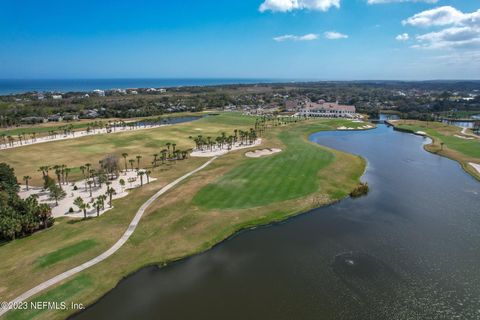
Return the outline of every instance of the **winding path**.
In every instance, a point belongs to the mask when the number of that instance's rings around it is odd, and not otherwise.
[[[119,240],[108,250],[96,257],[80,265],[62,273],[42,283],[22,294],[10,302],[12,305],[24,301],[46,289],[80,272],[101,262],[109,257],[119,250],[127,241],[134,232],[147,208],[158,198],[184,180],[206,167],[218,157],[213,157],[201,166],[179,178],[162,188],[144,203],[139,209],[130,223],[127,229]],[[7,309],[0,309],[0,317],[9,311],[8,307]]]

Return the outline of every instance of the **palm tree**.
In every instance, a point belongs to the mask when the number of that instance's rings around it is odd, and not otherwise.
[[[109,197],[109,205],[111,209],[112,206],[112,199],[113,195],[117,194],[116,193],[115,189],[111,187],[110,187],[107,189],[107,193]]]
[[[54,184],[49,187],[50,197],[51,200],[55,200],[55,205],[58,206],[58,201],[64,198],[65,198],[66,194],[65,191],[62,190],[61,187],[58,186]]]
[[[90,208],[90,206],[89,204],[84,202],[84,201],[81,197],[77,197],[74,201],[74,205],[75,205],[80,209],[78,210],[83,210],[84,214],[84,219],[88,218],[87,217],[87,215],[86,210]]]
[[[93,203],[93,207],[95,208],[97,213],[97,217],[99,217],[99,213],[101,209],[102,203],[101,205],[101,200],[100,198],[96,198],[98,199]]]
[[[61,169],[59,165],[56,165],[52,168],[55,170],[55,174],[56,174],[59,186],[61,189]]]
[[[91,198],[92,196],[92,187],[93,181],[89,180],[87,182],[89,188],[90,196]]]
[[[82,165],[82,166],[79,167],[79,168],[82,172],[83,177],[85,180],[86,176],[85,178],[85,173],[86,167]]]
[[[143,157],[139,155],[136,156],[137,162],[137,170],[141,169],[140,168],[140,159]]]
[[[154,159],[153,162],[153,166],[156,167],[157,167],[157,163],[158,159],[156,158],[158,158],[158,154],[153,154]]]
[[[71,171],[71,169],[69,168],[65,168],[65,181],[67,185],[69,183],[68,178],[68,176]]]
[[[42,222],[44,229],[47,229],[48,227],[48,219],[50,218],[51,214],[51,209],[49,205],[44,203],[38,206],[37,213],[36,213]]]
[[[141,186],[143,186],[143,175],[145,175],[145,172],[144,171],[140,171],[139,170],[138,175],[140,178],[141,182]]]
[[[31,177],[27,175],[28,176],[24,176],[23,179],[25,181],[26,187],[27,192],[29,189],[29,180],[31,180]]]
[[[125,187],[125,180],[124,179],[120,179],[119,182],[120,185],[122,189],[122,193]]]
[[[88,174],[87,176],[89,179],[90,175],[90,170],[91,164],[89,163],[87,163],[85,165],[87,174]]]
[[[147,180],[147,184],[149,184],[149,179],[151,172],[150,170],[146,170],[145,173]]]
[[[128,153],[122,153],[122,157],[124,158],[125,168],[125,175],[128,169],[127,165],[127,161]]]
[[[134,159],[130,159],[129,162],[131,167],[131,171],[135,170],[133,169],[133,165],[135,161]]]

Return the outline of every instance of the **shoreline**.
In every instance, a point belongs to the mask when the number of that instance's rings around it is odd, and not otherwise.
[[[161,262],[154,262],[143,265],[119,279],[114,286],[87,306],[85,309],[76,311],[66,318],[68,320],[72,319],[83,312],[93,307],[122,283],[143,270],[151,268],[157,270],[173,266],[186,261],[189,259],[205,254],[209,251],[228,242],[245,233],[253,231],[257,229],[261,229],[273,227],[293,220],[312,213],[315,210],[329,207],[351,198],[351,196],[347,194],[344,198],[336,200],[332,200],[327,203],[320,205],[312,205],[307,209],[299,211],[293,211],[285,215],[273,218],[274,219],[262,218],[256,219],[239,226],[230,233],[218,241],[216,241],[211,245],[198,251],[179,257]],[[308,133],[302,136],[307,142],[313,144],[314,146],[345,153],[345,152],[330,148],[314,142],[308,138],[318,132],[325,132],[323,131],[315,131],[317,132]],[[360,156],[363,161],[363,170],[358,180],[361,182],[369,167],[368,160]],[[366,129],[357,129],[354,131],[366,131],[375,129],[375,127]],[[334,129],[329,131],[342,131]]]
[[[105,293],[96,298],[91,302],[86,302],[87,308],[92,306],[105,296],[123,280],[145,268],[155,266],[161,268],[205,252],[235,237],[243,232],[258,228],[267,227],[281,223],[293,218],[300,216],[320,207],[327,207],[349,198],[348,193],[342,198],[333,200],[329,198],[328,202],[321,203],[308,200],[318,191],[296,200],[301,201],[305,201],[305,206],[298,210],[297,208],[279,214],[274,212],[268,212],[263,216],[257,217],[249,221],[241,222],[232,229],[223,230],[210,241],[201,246],[198,250],[176,257],[162,261],[150,262],[137,266],[133,265],[130,272],[116,280],[113,286],[107,289]],[[361,159],[363,167],[357,182],[359,184],[367,169],[367,162],[364,158],[318,144],[309,140],[308,137],[317,132],[326,131],[338,131],[334,128],[327,130],[318,130],[318,127],[313,130],[308,130],[308,132],[301,134],[301,138],[313,146],[323,149],[332,150],[333,152],[357,157]],[[65,317],[69,319],[79,312],[75,312]],[[41,293],[43,295],[50,291],[46,291]],[[367,129],[359,129],[362,131]]]
[[[465,162],[461,160],[449,155],[442,152],[442,150],[435,152],[429,148],[435,146],[438,139],[432,136],[425,132],[422,132],[422,134],[413,130],[398,127],[398,124],[396,124],[390,120],[384,120],[388,125],[392,126],[395,131],[427,137],[432,141],[423,145],[423,149],[428,152],[439,156],[447,158],[456,162],[460,164],[465,173],[469,174],[471,176],[480,182],[480,164],[476,164],[478,167],[471,165],[471,162]],[[472,169],[468,168],[471,167]]]

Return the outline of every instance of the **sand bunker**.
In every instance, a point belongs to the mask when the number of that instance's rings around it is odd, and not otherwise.
[[[455,137],[467,140],[473,140],[476,139],[472,137],[468,137],[459,135],[454,135]]]
[[[480,174],[480,164],[470,163],[469,164]]]
[[[273,148],[268,148],[270,149],[266,149],[251,151],[246,153],[245,156],[252,158],[259,158],[261,157],[270,155],[281,152],[282,151],[281,149]]]
[[[365,126],[354,127],[356,128],[352,127],[348,127],[342,126],[337,128],[337,130],[360,130],[371,129],[375,127],[372,125],[363,125]]]
[[[415,134],[423,136],[427,136],[427,133],[423,131],[416,131]]]

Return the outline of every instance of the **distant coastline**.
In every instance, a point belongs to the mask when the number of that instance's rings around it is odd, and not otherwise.
[[[96,89],[105,90],[114,89],[143,88],[159,88],[163,87],[168,88],[174,87],[191,86],[225,85],[244,84],[270,83],[279,82],[288,82],[293,80],[281,79],[264,79],[220,78],[184,78],[186,79],[176,78],[168,79],[163,79],[43,79],[16,79],[12,80],[0,79],[0,95],[20,94],[28,92],[88,92]]]

